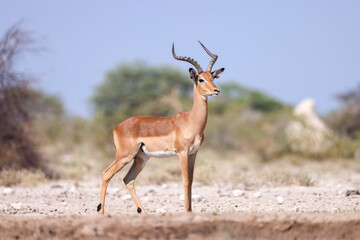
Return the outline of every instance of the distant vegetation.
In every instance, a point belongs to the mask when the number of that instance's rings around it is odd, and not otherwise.
[[[342,93],[337,96],[338,100],[342,103],[343,107],[340,110],[330,113],[326,119],[329,125],[341,136],[345,137],[349,137],[353,139],[359,138],[360,130],[360,85],[352,90]]]

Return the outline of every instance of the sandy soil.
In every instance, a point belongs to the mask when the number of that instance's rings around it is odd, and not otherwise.
[[[111,215],[105,216],[81,216],[77,215],[36,217],[30,216],[0,217],[1,222],[0,227],[1,239],[100,239],[219,239],[359,239],[360,229],[360,220],[357,214],[338,214],[318,213],[314,214],[298,213],[294,214],[286,213],[272,213],[268,214],[262,213],[242,213],[219,215],[193,213],[195,214],[190,214],[130,216]]]
[[[199,239],[203,238],[218,239],[229,239],[241,237],[251,239],[342,239],[356,239],[360,234],[360,195],[354,195],[346,196],[346,192],[351,186],[342,185],[305,187],[299,186],[271,187],[263,187],[255,189],[250,189],[229,184],[221,184],[209,186],[195,183],[193,189],[193,214],[182,214],[183,204],[182,186],[177,183],[168,183],[160,185],[138,186],[136,190],[148,214],[144,216],[136,214],[136,208],[131,198],[123,184],[116,182],[109,186],[105,209],[106,216],[98,216],[95,209],[98,204],[100,187],[98,182],[94,180],[88,181],[59,181],[49,182],[33,187],[16,187],[10,188],[0,187],[0,225],[1,239],[58,238],[95,238],[101,236],[107,238],[120,237],[125,238]]]

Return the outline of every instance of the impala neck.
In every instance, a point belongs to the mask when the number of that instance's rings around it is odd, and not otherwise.
[[[208,111],[207,104],[207,97],[202,96],[198,91],[197,91],[195,83],[194,85],[194,101],[193,106],[190,112],[190,122],[191,126],[195,127],[197,132],[198,131],[203,132],[205,128],[207,121],[207,115]]]

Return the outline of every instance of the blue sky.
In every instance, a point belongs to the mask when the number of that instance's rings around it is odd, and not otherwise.
[[[41,54],[29,56],[19,63],[19,67],[39,78],[38,86],[47,92],[59,95],[71,113],[83,116],[91,116],[91,109],[88,101],[97,85],[103,80],[106,72],[121,63],[142,60],[152,65],[168,64],[186,72],[190,64],[173,60],[171,53],[171,46],[174,41],[177,54],[195,58],[205,69],[210,60],[196,40],[201,40],[210,50],[220,56],[214,68],[227,68],[219,81],[235,81],[243,85],[263,91],[287,103],[295,104],[307,97],[314,98],[319,112],[325,113],[337,107],[336,94],[356,87],[360,81],[360,1],[200,1],[76,1],[14,0],[10,1],[0,0],[0,33],[3,34],[7,28],[20,20],[24,20],[23,28],[34,31],[39,46],[46,48]]]

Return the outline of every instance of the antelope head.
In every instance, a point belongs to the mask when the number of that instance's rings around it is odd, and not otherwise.
[[[199,41],[200,44],[207,53],[212,59],[210,62],[206,71],[203,71],[201,67],[194,59],[184,56],[176,56],[174,49],[174,43],[172,47],[172,52],[173,56],[176,60],[185,61],[190,63],[197,69],[190,68],[189,71],[190,77],[194,82],[197,91],[204,97],[211,96],[219,95],[220,89],[214,84],[214,80],[220,77],[220,76],[224,70],[224,67],[214,71],[211,70],[216,61],[218,56],[212,53]]]

